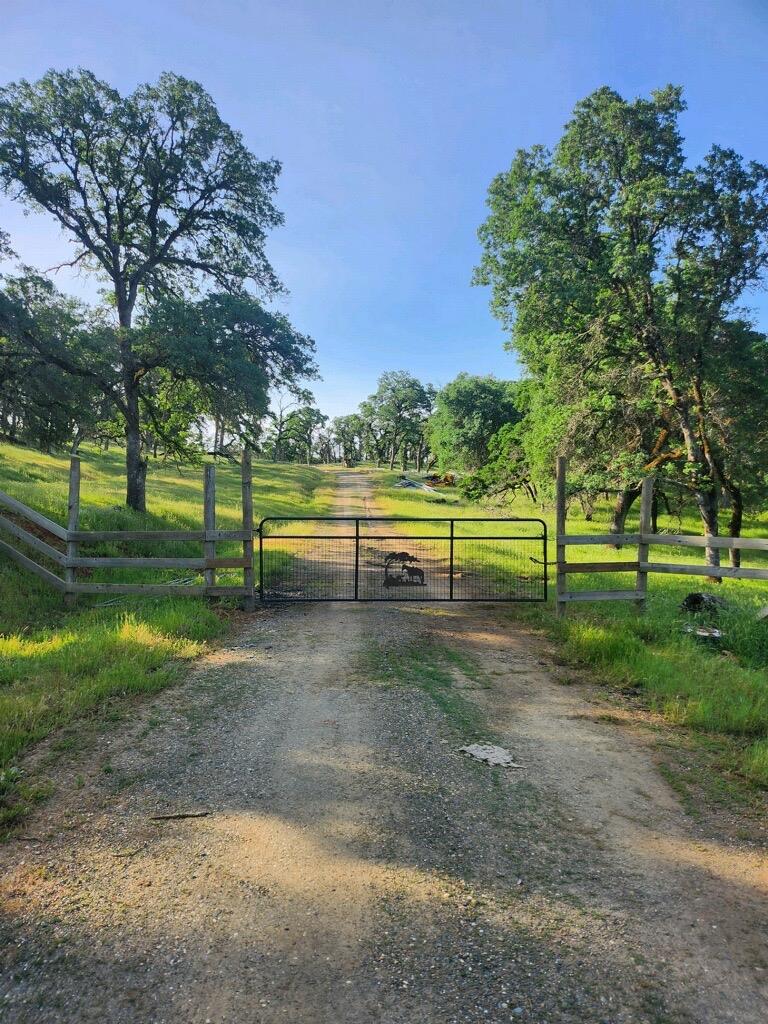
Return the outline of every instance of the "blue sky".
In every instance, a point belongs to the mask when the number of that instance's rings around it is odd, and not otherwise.
[[[683,84],[689,108],[682,122],[690,157],[697,160],[714,141],[735,148],[749,158],[768,160],[768,0],[378,0],[267,0],[132,0],[132,4],[78,0],[2,0],[1,81],[37,77],[50,67],[86,66],[125,92],[169,69],[200,81],[257,155],[278,157],[284,164],[278,201],[287,223],[271,237],[270,254],[291,295],[282,304],[298,327],[316,338],[323,381],[314,388],[322,408],[333,415],[353,410],[385,369],[407,369],[439,386],[462,370],[516,376],[515,359],[503,350],[504,335],[487,310],[487,292],[469,286],[488,183],[520,146],[555,142],[576,100],[605,83],[632,97],[669,82]],[[43,269],[61,260],[68,249],[51,221],[23,215],[7,203],[0,204],[0,221],[24,259]],[[57,280],[62,289],[88,293],[86,282],[61,272]],[[768,303],[761,294],[752,300],[760,326],[768,328]]]

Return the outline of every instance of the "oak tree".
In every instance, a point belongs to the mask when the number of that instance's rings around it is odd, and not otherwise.
[[[469,471],[477,470],[487,462],[489,440],[504,424],[519,422],[520,414],[515,402],[516,385],[510,381],[502,381],[490,376],[478,376],[460,372],[458,377],[443,387],[436,395],[435,410],[429,419],[428,434],[431,448],[442,470],[450,469]]]
[[[142,444],[141,383],[148,369],[138,347],[135,314],[150,302],[212,286],[221,293],[238,294],[249,281],[265,296],[279,291],[279,283],[264,251],[267,232],[283,221],[273,202],[280,165],[275,159],[260,160],[247,149],[240,134],[222,120],[212,99],[199,84],[169,73],[125,96],[86,70],[48,72],[38,82],[19,81],[0,89],[0,185],[8,195],[36,211],[44,211],[57,221],[74,247],[69,264],[90,270],[107,283],[116,315],[115,362],[119,378],[110,384],[121,405],[125,426],[128,505],[140,511],[145,508],[146,457]]]
[[[492,309],[512,333],[512,344],[532,376],[544,378],[551,365],[603,367],[609,374],[624,370],[642,379],[637,399],[654,402],[659,437],[672,432],[655,458],[646,452],[656,471],[674,473],[694,495],[706,534],[718,534],[719,497],[731,484],[727,462],[718,455],[715,418],[708,397],[723,366],[732,366],[733,323],[742,317],[738,304],[745,291],[761,282],[768,259],[768,167],[744,160],[735,151],[714,146],[697,166],[686,165],[678,120],[684,106],[681,89],[670,86],[631,102],[604,87],[580,102],[553,152],[539,146],[517,153],[509,170],[493,179],[488,198],[490,213],[480,232],[484,254],[475,281],[493,286]],[[709,548],[708,563],[718,564],[718,550]],[[729,413],[738,418],[742,412],[736,399]]]

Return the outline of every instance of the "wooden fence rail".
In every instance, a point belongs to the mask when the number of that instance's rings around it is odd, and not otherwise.
[[[642,483],[639,532],[630,534],[569,535],[566,531],[567,505],[567,461],[563,457],[557,459],[556,498],[557,534],[556,539],[556,588],[557,614],[562,616],[568,603],[575,602],[614,600],[633,600],[639,609],[644,609],[647,598],[648,575],[654,573],[740,579],[768,580],[768,569],[658,562],[650,561],[650,547],[655,546],[676,546],[718,549],[735,549],[768,551],[768,539],[758,538],[656,534],[651,532],[651,513],[655,480],[651,476]],[[635,572],[635,585],[631,589],[568,591],[567,580],[572,573]],[[637,560],[619,561],[567,562],[567,547],[574,546],[595,545],[638,546]]]
[[[246,610],[252,610],[254,605],[252,467],[250,451],[244,451],[242,462],[242,528],[235,530],[215,529],[215,465],[205,466],[203,528],[198,530],[138,531],[89,531],[79,529],[80,495],[80,459],[73,457],[70,464],[67,527],[63,527],[0,490],[0,532],[10,539],[0,538],[0,551],[21,566],[64,594],[67,604],[74,604],[79,594],[98,594],[181,595],[219,597],[242,596]],[[105,556],[82,554],[82,546],[108,541],[137,543],[150,542],[196,542],[202,545],[202,555],[198,557]],[[78,577],[78,569],[174,569],[191,570],[203,575],[203,583],[137,583],[87,582]],[[222,569],[242,569],[243,585],[219,585],[215,574]],[[242,543],[242,556],[222,557],[216,555],[216,543],[236,540]],[[63,570],[63,577],[18,548],[20,543],[57,569]]]

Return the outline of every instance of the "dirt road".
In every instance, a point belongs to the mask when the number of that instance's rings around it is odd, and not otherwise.
[[[58,781],[58,793],[0,854],[4,861],[0,1019],[18,1024],[83,1021],[147,1024],[292,1021],[310,1024],[472,1024],[476,1022],[765,1022],[768,1017],[768,873],[764,853],[755,846],[726,844],[691,822],[660,775],[643,737],[603,719],[587,690],[559,685],[548,644],[513,625],[504,610],[477,606],[321,605],[275,607],[247,619],[228,646],[200,663],[183,684],[145,704],[136,725],[115,729]],[[505,744],[525,768],[518,771],[485,768],[458,752],[469,723]],[[338,513],[372,508],[365,478],[342,476]],[[208,811],[208,816],[155,821],[153,815],[179,811]]]

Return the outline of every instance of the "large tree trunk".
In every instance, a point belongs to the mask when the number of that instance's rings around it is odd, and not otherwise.
[[[658,366],[662,383],[671,400],[685,445],[688,464],[697,474],[702,482],[693,492],[705,532],[705,535],[718,536],[718,471],[713,459],[706,436],[706,424],[703,411],[705,405],[700,381],[694,378],[691,385],[695,405],[680,392],[665,368]],[[713,567],[720,566],[719,548],[706,548],[706,564]],[[705,466],[707,471],[705,476],[701,471]]]
[[[85,431],[81,428],[77,427],[73,438],[70,453],[71,457],[77,455],[85,435]]]
[[[734,485],[728,484],[727,491],[731,504],[731,512],[729,528],[729,533],[731,537],[740,537],[743,523],[743,496],[741,490]],[[741,563],[741,550],[733,547],[730,551],[730,564],[734,567],[740,567]]]
[[[719,531],[718,524],[718,493],[714,487],[706,490],[702,489],[697,490],[695,494],[696,501],[704,529],[706,535],[717,536]],[[705,551],[706,565],[716,567],[720,565],[720,549],[707,547]]]
[[[653,491],[653,495],[651,517],[652,526],[650,531],[655,534],[659,533],[658,524],[660,506],[663,505],[666,515],[671,515],[671,509],[667,495],[656,486]]]
[[[709,479],[704,478],[705,486],[697,487],[694,493],[695,499],[706,535],[714,536],[718,535],[718,489],[715,483],[716,473],[706,441],[701,440],[704,436],[703,424],[700,419],[698,432],[692,428],[690,420],[690,410],[684,407],[678,396],[677,403],[677,411],[690,465],[694,468],[698,465],[707,467]],[[716,567],[720,565],[719,548],[705,548],[706,565]],[[703,405],[700,387],[693,384],[700,410]],[[675,392],[672,386],[670,394]]]
[[[116,294],[119,322],[121,330],[120,351],[125,406],[126,474],[127,478],[126,493],[126,505],[135,511],[142,513],[146,512],[146,487],[147,461],[143,454],[137,368],[131,342],[131,333],[133,305],[135,301],[135,295],[131,298],[127,297],[116,280]]]
[[[619,535],[625,533],[626,518],[634,503],[641,493],[641,487],[631,487],[623,490],[618,493],[614,507],[609,533]],[[623,546],[617,543],[614,547],[619,549]]]
[[[138,399],[138,395],[135,389],[131,389],[126,395],[125,436],[126,440],[127,506],[138,512],[146,512],[146,484],[147,462],[142,453],[142,445]]]

